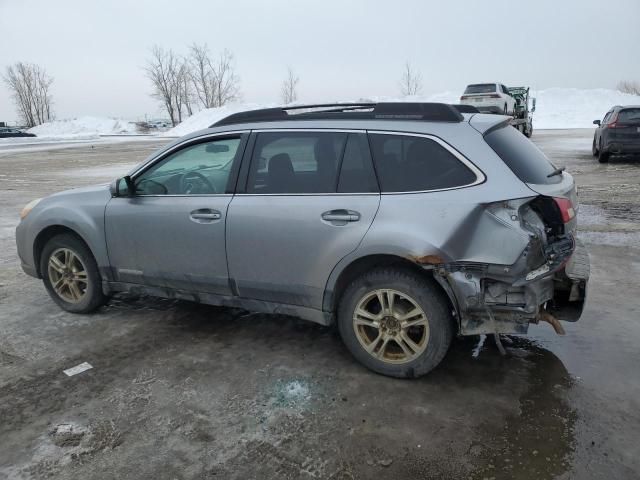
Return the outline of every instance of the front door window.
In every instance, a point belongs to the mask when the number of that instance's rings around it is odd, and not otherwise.
[[[226,138],[195,144],[184,148],[172,154],[146,171],[136,179],[136,195],[206,195],[226,193],[231,170],[240,144],[240,138]]]

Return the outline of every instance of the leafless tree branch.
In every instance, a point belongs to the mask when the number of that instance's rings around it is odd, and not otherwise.
[[[401,92],[403,96],[407,96],[416,95],[420,93],[422,89],[422,79],[421,75],[419,71],[415,71],[410,63],[406,62],[400,84],[401,88]]]
[[[213,74],[213,83],[214,87],[213,94],[213,106],[218,107],[222,106],[239,98],[239,79],[235,72],[233,55],[229,50],[225,49],[214,62],[210,64],[211,70]]]
[[[281,99],[284,104],[288,104],[292,103],[296,101],[298,97],[297,92],[297,88],[299,81],[299,77],[295,75],[292,69],[289,67],[286,79],[283,82],[281,89]]]
[[[11,91],[21,122],[30,127],[44,123],[53,119],[52,100],[50,89],[54,79],[49,76],[43,68],[35,64],[19,62],[7,67],[2,79]]]
[[[620,81],[617,85],[617,90],[621,92],[640,96],[640,82],[636,81],[631,81],[627,80],[625,81]]]

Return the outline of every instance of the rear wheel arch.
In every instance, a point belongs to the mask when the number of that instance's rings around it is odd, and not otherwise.
[[[42,273],[40,270],[41,256],[45,246],[49,240],[58,235],[65,234],[70,234],[83,242],[95,258],[95,256],[88,242],[77,232],[71,228],[63,225],[50,225],[42,230],[35,238],[33,249],[34,261],[38,277],[42,278]]]
[[[407,270],[417,274],[429,280],[433,286],[435,292],[440,295],[450,308],[457,314],[457,309],[450,292],[447,291],[440,281],[436,281],[435,276],[432,270],[427,270],[409,259],[397,255],[389,254],[372,254],[355,259],[342,269],[336,279],[332,284],[328,283],[325,292],[323,306],[324,310],[336,313],[343,295],[349,285],[358,278],[370,271],[379,268],[384,267],[402,270]],[[456,331],[458,326],[456,322]]]

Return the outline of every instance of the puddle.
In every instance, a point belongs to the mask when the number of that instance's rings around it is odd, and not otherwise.
[[[500,432],[474,444],[475,454],[484,464],[474,472],[471,478],[478,479],[492,478],[527,479],[531,478],[544,479],[552,479],[569,471],[575,447],[575,429],[577,418],[577,413],[567,399],[567,393],[573,384],[573,379],[559,358],[548,350],[527,339],[510,337],[512,344],[507,349],[510,355],[519,356],[527,368],[526,379],[527,388],[519,398],[519,413],[508,416]]]

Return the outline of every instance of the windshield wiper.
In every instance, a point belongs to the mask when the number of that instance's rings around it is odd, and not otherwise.
[[[547,179],[548,178],[558,175],[561,175],[564,170],[565,172],[566,167],[564,166],[557,168],[554,171],[547,175]]]

